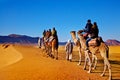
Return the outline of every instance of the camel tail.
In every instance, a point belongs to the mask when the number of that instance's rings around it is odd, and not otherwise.
[[[108,53],[106,55],[108,59],[109,57],[109,50],[105,51]]]

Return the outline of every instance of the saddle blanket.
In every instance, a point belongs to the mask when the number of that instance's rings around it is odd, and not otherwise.
[[[92,39],[88,42],[89,46],[97,46],[98,45],[97,40],[97,38],[93,39]]]

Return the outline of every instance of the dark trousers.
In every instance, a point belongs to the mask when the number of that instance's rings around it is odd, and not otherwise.
[[[86,42],[86,46],[89,47],[88,42],[93,38],[87,38]]]

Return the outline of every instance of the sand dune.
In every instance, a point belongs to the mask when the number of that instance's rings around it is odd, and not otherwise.
[[[16,53],[21,53],[23,59],[19,61],[15,64],[10,65],[1,69],[0,70],[0,80],[106,80],[108,79],[108,75],[107,73],[105,77],[100,77],[100,74],[103,69],[103,65],[100,60],[99,62],[98,60],[97,70],[91,72],[93,73],[89,74],[88,75],[87,71],[83,70],[83,65],[84,63],[82,61],[82,65],[78,66],[76,65],[78,60],[78,55],[77,50],[78,49],[74,48],[73,57],[73,61],[71,62],[65,60],[65,55],[64,46],[60,46],[59,49],[59,58],[58,60],[52,59],[49,57],[44,53],[42,52],[44,51],[38,48],[33,46],[15,45],[11,45],[4,49],[4,48],[1,44],[0,50],[0,54],[2,51],[2,54],[12,54],[14,55],[9,55],[12,57],[16,55]],[[117,80],[120,79],[120,73],[119,69],[120,65],[119,63],[115,63],[112,59],[113,58],[115,59],[113,55],[114,54],[109,54],[113,56],[111,57],[110,58],[110,59],[112,63],[112,69],[113,79]],[[0,60],[2,64],[2,61],[1,57],[0,55]],[[18,57],[19,59],[19,55],[15,57]],[[9,59],[8,62],[10,61]],[[110,52],[112,52],[111,50]],[[7,55],[6,57],[8,57]],[[7,61],[7,58],[6,59]]]
[[[13,64],[17,62],[23,58],[21,53],[14,49],[12,45],[6,44],[4,45],[0,45],[0,68]]]

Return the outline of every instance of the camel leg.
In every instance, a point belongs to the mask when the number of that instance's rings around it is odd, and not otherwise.
[[[55,56],[55,51],[52,47],[51,57],[54,58]]]
[[[56,52],[56,60],[58,60],[58,50],[56,50],[55,54]]]
[[[104,76],[107,66],[108,67],[109,73],[109,80],[112,80],[111,69],[110,63],[109,62],[107,58],[105,58],[104,61],[104,70],[102,74],[100,75],[103,76]]]
[[[94,67],[93,65],[93,70],[96,69],[97,61],[98,60],[96,55],[92,55],[92,63],[93,63],[95,59]]]
[[[102,74],[100,75],[103,76],[105,75],[105,73],[107,66],[105,60],[104,61],[104,69]]]
[[[109,80],[112,80],[111,68],[112,67],[108,64],[109,76]]]
[[[88,59],[89,69],[88,73],[92,73],[91,72],[92,65],[90,57],[89,52],[87,53]]]
[[[85,59],[84,68],[82,69],[86,70],[87,58],[86,51],[85,54]]]
[[[92,56],[92,64],[91,62],[92,66],[94,63],[95,57],[93,53]]]
[[[52,55],[52,51],[50,45],[48,48],[48,53],[50,57]]]
[[[81,65],[81,50],[82,49],[78,48],[79,52],[79,63],[76,65]]]
[[[85,59],[84,68],[82,69],[86,70],[87,61],[88,59],[89,69],[88,73],[92,72],[91,71],[91,60],[89,54],[89,52],[87,51],[85,51]]]

